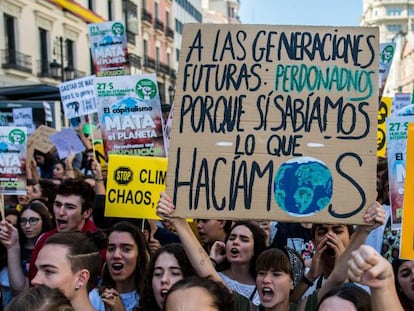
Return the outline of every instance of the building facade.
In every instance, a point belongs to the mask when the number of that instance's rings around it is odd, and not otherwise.
[[[171,0],[142,0],[141,19],[142,48],[143,62],[143,68],[144,72],[156,72],[160,94],[161,102],[170,104],[172,100],[172,91],[175,84],[176,76],[174,57],[174,39],[175,35],[172,27],[173,19],[173,8]]]
[[[379,27],[380,38],[380,42],[396,42],[396,48],[393,62],[384,91],[384,96],[392,96],[397,92],[412,93],[414,86],[414,69],[412,65],[414,62],[414,38],[413,34],[414,28],[414,0],[363,0],[363,9],[360,26],[375,26]]]
[[[52,85],[56,85],[62,81],[78,78],[92,74],[93,69],[88,38],[88,23],[96,23],[111,20],[122,20],[126,23],[128,39],[128,46],[132,73],[141,73],[140,47],[138,39],[140,36],[138,0],[102,1],[85,0],[81,1],[29,0],[0,0],[0,24],[4,26],[0,34],[0,87],[5,86],[41,83]]]
[[[202,0],[203,16],[203,23],[219,23],[240,24],[240,20],[238,15],[240,6],[240,0]]]

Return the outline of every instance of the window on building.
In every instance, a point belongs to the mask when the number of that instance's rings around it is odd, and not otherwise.
[[[167,53],[167,64],[170,69],[171,66],[171,57],[170,53]]]
[[[7,51],[7,58],[8,56],[7,62],[10,64],[16,64],[16,44],[15,23],[15,19],[14,17],[7,14],[4,14],[4,20],[5,40],[5,44]]]
[[[166,11],[165,14],[165,23],[167,28],[171,27],[170,26],[170,16],[169,11]]]
[[[155,1],[154,4],[154,12],[155,18],[159,19],[159,6],[158,2]]]
[[[387,25],[387,30],[390,32],[397,32],[402,31],[402,25],[400,24],[389,24],[391,25]]]
[[[386,8],[386,15],[389,16],[400,16],[402,13],[402,8],[394,7],[390,7]]]
[[[96,10],[95,9],[95,1],[93,0],[88,0],[88,9],[92,11]]]
[[[147,1],[146,0],[142,0],[142,7],[143,9],[147,9]]]
[[[156,70],[159,70],[160,66],[160,48],[158,47],[156,47]]]
[[[414,8],[409,8],[408,11],[408,15],[410,16],[414,16]]]
[[[40,61],[40,71],[42,75],[46,75],[49,71],[49,66],[48,45],[48,35],[49,37],[48,31],[42,28],[39,28],[39,33]]]
[[[147,61],[148,53],[148,42],[145,38],[143,41],[143,52],[144,60]]]
[[[66,53],[67,67],[75,68],[75,45],[73,40],[67,39],[66,40]]]
[[[113,5],[112,0],[107,0],[108,14],[108,20],[113,20]]]
[[[183,32],[183,24],[177,19],[175,19],[175,31],[180,34],[184,33]]]
[[[179,62],[180,50],[178,49],[176,49],[176,61]]]

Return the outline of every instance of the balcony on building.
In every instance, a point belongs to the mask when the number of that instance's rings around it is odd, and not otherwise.
[[[147,56],[144,56],[144,66],[146,69],[150,69],[155,70],[156,68],[155,59]]]
[[[138,69],[141,69],[142,65],[141,64],[141,57],[133,53],[129,53],[128,58],[129,56],[129,62],[131,67],[134,67]]]
[[[155,17],[154,27],[156,31],[158,31],[162,33],[164,32],[164,24],[160,19],[156,18]]]
[[[17,51],[13,49],[2,49],[1,51],[2,59],[1,61],[3,70],[4,69],[11,69],[27,73],[32,73],[32,59],[30,55],[27,55]]]
[[[174,32],[172,28],[171,30],[171,28],[167,26],[166,29],[166,35],[167,39],[172,39],[170,40],[174,41]]]
[[[136,34],[128,30],[126,31],[127,41],[127,42],[135,46],[136,42]]]
[[[152,14],[148,11],[146,9],[142,9],[141,17],[141,21],[143,25],[152,26],[152,20],[153,22]]]

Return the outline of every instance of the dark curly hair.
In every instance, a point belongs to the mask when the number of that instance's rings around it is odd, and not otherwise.
[[[145,275],[142,296],[140,300],[140,311],[161,311],[161,309],[158,305],[155,299],[154,292],[152,286],[152,281],[154,273],[155,268],[155,264],[160,255],[166,253],[173,255],[176,259],[181,271],[184,278],[196,275],[196,273],[187,256],[182,245],[177,243],[172,243],[164,246],[157,250],[150,260],[149,267]]]
[[[62,181],[62,183],[58,186],[56,194],[57,195],[67,196],[74,195],[80,196],[82,199],[82,207],[81,211],[82,213],[89,209],[94,209],[95,197],[95,192],[92,186],[86,182],[81,178],[75,178],[73,179],[69,178]]]

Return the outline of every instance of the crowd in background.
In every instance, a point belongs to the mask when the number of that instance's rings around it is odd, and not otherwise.
[[[87,149],[83,153],[70,155],[62,161],[52,152],[46,154],[35,150],[27,168],[27,195],[5,197],[6,217],[0,222],[0,266],[1,310],[103,310],[142,310],[267,310],[414,310],[414,261],[400,260],[398,252],[399,232],[391,230],[386,159],[378,159],[377,182],[378,202],[373,202],[363,215],[366,225],[338,224],[280,223],[267,221],[238,221],[199,219],[191,223],[172,215],[175,208],[168,193],[162,193],[156,209],[162,221],[104,217],[106,173],[95,159],[92,143],[81,129],[79,134]]]

